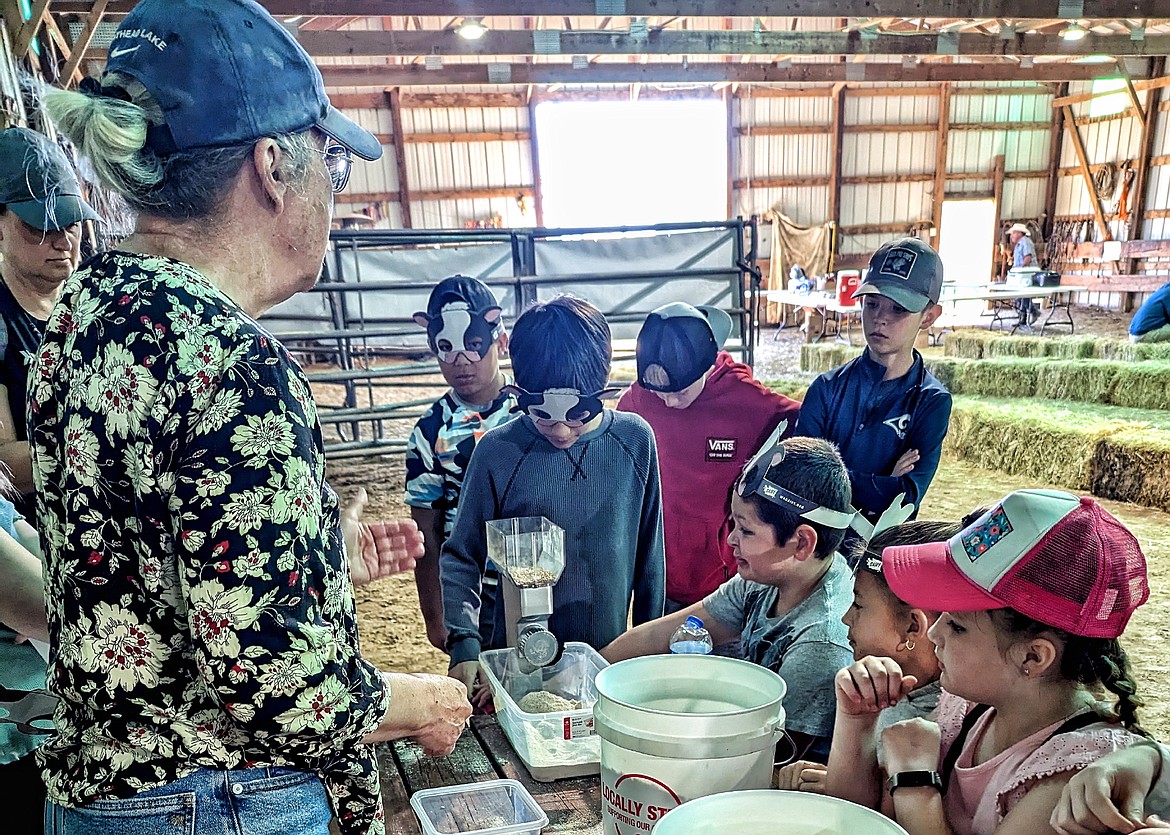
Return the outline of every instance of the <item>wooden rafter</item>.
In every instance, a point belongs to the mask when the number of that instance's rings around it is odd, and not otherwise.
[[[459,37],[455,31],[300,31],[299,40],[311,55],[325,57],[361,57],[443,55],[513,56],[537,54],[536,40],[558,35],[561,54],[594,54],[847,55],[1092,56],[1149,56],[1170,54],[1170,35],[1150,35],[1138,42],[1125,35],[1090,35],[1080,42],[1069,43],[1055,34],[1021,34],[1010,40],[994,35],[969,32],[880,33],[866,38],[858,31],[803,31],[731,29],[729,18],[723,30],[655,29],[645,38],[632,37],[629,33],[557,29],[534,33],[533,29],[493,30],[474,42]]]
[[[401,112],[400,91],[395,88],[386,92],[386,98],[390,111],[396,171],[398,182],[398,199],[403,227],[407,229],[412,228],[412,221],[410,208],[411,196],[408,180],[408,167],[406,163],[406,137],[404,133]]]
[[[31,6],[31,17],[21,25],[15,36],[13,44],[13,52],[16,60],[22,59],[29,50],[31,42],[39,30],[43,22],[48,16],[49,0],[34,0]]]
[[[84,56],[101,21],[109,0],[97,0],[89,11],[82,29],[72,46],[72,53],[62,68],[61,75],[62,79],[71,80],[79,69]]]
[[[273,15],[347,15],[366,16],[399,15],[509,16],[544,15],[592,16],[597,14],[597,0],[260,0]],[[801,15],[811,17],[828,17],[964,19],[1027,19],[1036,17],[1037,7],[1035,0],[802,0],[798,9]],[[624,14],[634,17],[790,17],[794,10],[791,0],[725,0],[715,3],[710,0],[625,0]],[[1084,0],[1079,18],[1090,19],[1163,18],[1167,16],[1162,0]],[[54,10],[60,12],[85,12],[86,0],[54,0]],[[110,5],[113,12],[126,14],[137,0],[117,0]],[[1058,6],[1051,2],[1046,8],[1055,13]]]
[[[599,62],[582,69],[575,69],[568,63],[508,64],[511,84],[682,83],[801,83],[941,81],[1056,81],[1089,80],[1111,76],[1116,72],[1110,64],[1043,63],[1027,70],[1013,65],[948,64],[942,65],[923,65],[910,69],[891,63],[873,63],[851,68],[839,63],[797,63],[781,67],[765,64],[733,64],[709,62],[636,64]],[[325,66],[322,70],[327,85],[341,87],[374,87],[490,84],[487,65],[463,64],[444,67],[436,71],[425,71],[421,66]]]

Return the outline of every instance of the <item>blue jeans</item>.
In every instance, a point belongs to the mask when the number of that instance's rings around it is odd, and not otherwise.
[[[45,835],[294,835],[328,835],[332,814],[324,786],[316,774],[280,768],[253,768],[227,771],[203,769],[172,782],[125,799],[95,801],[81,808],[68,808],[49,802],[45,808]]]

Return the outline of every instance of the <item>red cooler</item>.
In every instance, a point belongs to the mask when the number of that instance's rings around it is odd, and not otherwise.
[[[856,300],[852,298],[854,292],[860,287],[861,281],[861,273],[857,270],[842,270],[837,272],[837,300],[839,305],[844,306],[852,306],[856,305]]]

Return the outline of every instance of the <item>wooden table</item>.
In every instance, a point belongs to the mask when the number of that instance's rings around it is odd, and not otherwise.
[[[989,330],[994,328],[997,323],[1012,323],[1011,334],[1024,325],[1020,311],[1015,306],[1013,302],[1024,299],[1048,299],[1050,303],[1047,315],[1040,326],[1039,332],[1041,336],[1047,327],[1068,327],[1071,334],[1076,330],[1072,315],[1073,298],[1076,293],[1087,291],[1088,287],[1073,285],[1058,285],[1049,287],[1021,287],[1014,289],[972,291],[943,295],[938,302],[942,305],[963,301],[989,301],[992,305],[992,317],[989,323]],[[1063,311],[1063,318],[1053,322],[1053,316],[1058,311]]]
[[[852,346],[852,330],[854,319],[860,315],[861,306],[855,303],[847,305],[840,304],[835,294],[821,292],[799,293],[787,290],[771,290],[764,293],[768,301],[781,305],[782,317],[776,329],[773,339],[778,338],[779,334],[787,325],[787,307],[791,306],[817,312],[821,318],[819,331],[813,335],[810,341],[815,343],[825,336],[829,320],[836,323],[836,340]]]
[[[391,835],[418,835],[421,830],[409,802],[410,795],[421,789],[506,778],[520,781],[549,817],[549,825],[542,831],[547,835],[598,835],[602,832],[600,777],[568,779],[549,783],[534,782],[493,716],[474,716],[450,756],[438,758],[426,757],[419,746],[409,740],[378,745],[378,751],[387,830]]]

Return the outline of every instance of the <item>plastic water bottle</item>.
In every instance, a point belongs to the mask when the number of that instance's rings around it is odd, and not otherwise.
[[[713,647],[713,643],[709,633],[705,628],[702,620],[691,615],[674,633],[670,640],[670,651],[675,654],[711,654]]]

